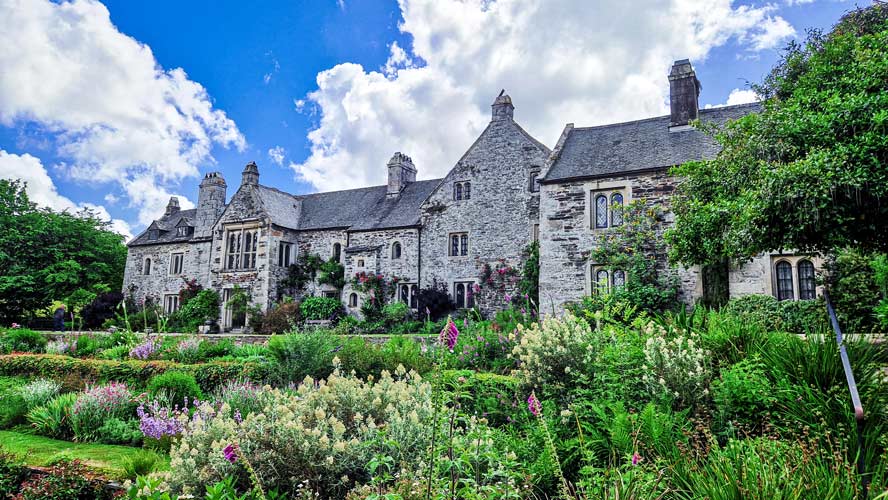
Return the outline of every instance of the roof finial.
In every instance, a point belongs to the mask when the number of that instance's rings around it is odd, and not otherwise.
[[[499,97],[503,96],[505,92],[505,89],[502,89],[498,96]]]

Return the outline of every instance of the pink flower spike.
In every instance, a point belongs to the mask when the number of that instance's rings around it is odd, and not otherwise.
[[[642,459],[640,455],[636,452],[632,454],[632,457],[631,462],[633,466],[637,466]]]
[[[231,463],[235,463],[237,459],[237,447],[233,444],[228,444],[223,450],[223,454],[225,459]]]
[[[539,401],[536,397],[534,392],[532,392],[527,401],[528,403],[528,408],[532,415],[536,417],[540,417],[542,410],[541,405]]]

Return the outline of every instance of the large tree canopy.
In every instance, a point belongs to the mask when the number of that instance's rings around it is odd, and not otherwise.
[[[36,207],[29,199],[21,182],[0,179],[0,322],[19,320],[30,313],[50,306],[54,300],[82,302],[87,295],[120,288],[126,259],[126,250],[122,236],[111,231],[107,222],[102,221],[89,211],[82,211],[75,214]]]
[[[724,148],[715,159],[689,163],[676,168],[674,173],[685,178],[674,202],[677,223],[668,235],[672,257],[686,264],[708,264],[728,258],[742,259],[772,250],[791,249],[807,252],[827,252],[845,246],[881,251],[888,250],[888,47],[888,5],[877,5],[847,13],[830,33],[810,32],[805,43],[789,45],[780,61],[761,85],[753,87],[764,100],[764,110],[730,123],[720,130],[709,130]]]

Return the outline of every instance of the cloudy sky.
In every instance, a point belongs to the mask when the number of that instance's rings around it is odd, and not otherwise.
[[[758,82],[779,57],[780,49],[812,28],[828,29],[854,3],[831,0],[773,0],[766,2],[719,0],[269,0],[262,1],[0,0],[0,178],[24,178],[34,202],[60,209],[90,207],[108,219],[124,234],[136,234],[161,213],[170,195],[178,195],[184,208],[192,207],[203,172],[222,171],[233,194],[244,164],[253,159],[260,165],[261,182],[296,194],[384,183],[386,162],[395,150],[411,155],[422,179],[444,176],[489,120],[489,105],[502,88],[512,96],[518,122],[551,148],[567,121],[583,127],[668,113],[668,69],[674,59],[691,58],[703,85],[701,105],[733,104],[754,100],[746,82]]]

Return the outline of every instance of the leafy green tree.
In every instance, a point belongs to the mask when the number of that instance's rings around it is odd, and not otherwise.
[[[804,44],[791,44],[763,83],[753,88],[764,100],[764,111],[743,117],[718,130],[707,128],[723,148],[715,159],[684,164],[673,171],[684,179],[674,203],[677,223],[668,234],[672,255],[685,264],[710,264],[726,258],[747,258],[770,250],[785,249],[825,253],[848,246],[877,251],[888,251],[888,68],[888,5],[877,4],[846,14],[828,35],[812,30]]]
[[[0,256],[0,322],[19,321],[41,309],[49,307],[54,300],[75,299],[80,306],[87,295],[121,289],[127,251],[122,236],[110,230],[109,223],[99,219],[95,213],[85,210],[76,213],[58,212],[38,207],[28,199],[24,183],[16,180],[0,180]]]

